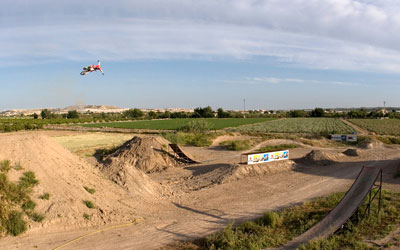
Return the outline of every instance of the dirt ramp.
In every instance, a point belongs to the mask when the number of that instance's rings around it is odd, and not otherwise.
[[[251,176],[260,176],[293,170],[296,165],[294,161],[290,160],[283,161],[277,161],[263,164],[249,165],[234,164],[225,174],[221,176],[220,183],[225,183],[234,181],[242,179]]]
[[[43,227],[52,227],[54,231],[105,224],[130,221],[138,217],[137,212],[145,209],[145,204],[150,204],[156,201],[153,186],[145,177],[139,174],[133,177],[137,188],[129,192],[108,180],[98,169],[71,153],[48,137],[37,133],[13,133],[0,135],[0,160],[9,159],[13,164],[19,163],[23,166],[24,170],[10,172],[10,178],[16,180],[22,171],[33,171],[40,183],[34,188],[32,197],[37,204],[37,211],[44,214],[45,218],[42,223],[33,223],[30,231]],[[49,200],[38,199],[41,194],[50,193]],[[91,201],[96,208],[89,208],[83,201]],[[95,193],[89,193],[84,187],[94,189]],[[91,219],[84,218],[84,214],[88,215]]]
[[[352,156],[356,157],[357,156],[361,156],[363,153],[363,151],[359,149],[348,149],[344,151],[343,154],[348,156]]]
[[[299,159],[298,162],[305,165],[315,165],[326,166],[335,163],[335,160],[340,156],[337,154],[330,153],[319,151],[321,150],[312,150],[312,151],[302,158]]]
[[[279,161],[262,164],[252,165],[232,164],[217,164],[213,165],[201,166],[192,167],[191,170],[193,170],[195,174],[191,176],[185,178],[180,181],[178,185],[180,190],[187,191],[199,190],[203,188],[210,187],[215,185],[222,184],[239,180],[247,177],[254,176],[263,176],[268,174],[272,174],[285,171],[291,171],[294,167],[296,163],[291,160],[287,160],[283,161]]]
[[[106,166],[111,166],[111,172],[113,167],[115,167],[115,170],[120,168],[124,166],[131,166],[137,169],[147,173],[158,171],[171,167],[175,166],[177,163],[169,154],[165,153],[169,143],[168,141],[160,137],[154,136],[149,136],[141,137],[135,136],[130,140],[125,143],[112,154],[106,157],[104,160]],[[120,177],[123,179],[123,176]]]

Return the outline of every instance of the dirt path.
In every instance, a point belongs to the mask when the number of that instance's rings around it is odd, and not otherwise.
[[[357,131],[359,135],[367,135],[372,134],[369,131],[358,126],[345,119],[342,119],[343,122],[352,127]]]
[[[168,205],[162,206],[158,203],[151,204],[147,207],[137,207],[135,213],[144,219],[131,225],[103,230],[111,226],[125,224],[133,221],[127,221],[116,224],[93,227],[68,231],[61,227],[57,232],[39,228],[20,237],[5,237],[0,240],[0,249],[130,249],[156,249],[178,240],[188,240],[204,236],[222,228],[233,221],[237,222],[257,217],[269,210],[274,210],[338,191],[346,191],[353,182],[362,165],[375,164],[385,167],[399,164],[391,159],[398,157],[399,148],[376,148],[360,157],[344,157],[334,164],[329,166],[319,166],[315,165],[299,166],[294,170],[245,178],[237,181],[206,187],[199,190],[170,196]],[[218,159],[205,165],[181,170],[187,174],[195,175],[202,171],[208,172],[207,168],[238,159],[240,153],[200,148],[188,148],[191,154],[204,159]],[[300,148],[294,150],[292,155],[299,157],[307,153],[310,149]],[[400,186],[397,182],[388,177],[391,186]],[[122,198],[117,200],[122,204],[126,203]],[[102,199],[107,200],[109,196],[102,196]],[[160,183],[162,179],[152,179]],[[173,175],[175,172],[164,172]],[[336,151],[341,149],[326,149]],[[162,178],[162,173],[157,176]]]
[[[340,164],[322,169],[305,168],[288,173],[280,173],[270,176],[249,178],[233,183],[225,184],[191,193],[182,198],[181,202],[176,202],[174,208],[161,211],[153,217],[146,218],[139,224],[98,233],[75,242],[60,249],[154,249],[178,240],[187,240],[206,235],[225,226],[234,220],[239,221],[260,216],[263,212],[298,203],[308,199],[329,194],[336,191],[344,191],[348,189],[363,163],[353,164]],[[98,230],[94,229],[63,233],[46,234],[4,239],[0,243],[0,249],[52,249],[89,232]]]

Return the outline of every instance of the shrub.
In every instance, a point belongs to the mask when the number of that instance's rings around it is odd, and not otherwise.
[[[224,146],[226,149],[231,150],[238,151],[250,149],[251,145],[250,140],[237,140],[235,141],[225,141],[220,143],[220,145]]]
[[[36,178],[34,172],[30,171],[26,172],[24,172],[22,177],[20,177],[19,186],[23,188],[30,188],[38,184],[39,182]]]
[[[88,200],[84,200],[83,202],[87,207],[92,209],[96,207],[95,206],[93,202]]]
[[[88,193],[93,194],[95,193],[95,189],[87,187],[88,186],[84,186],[84,188]]]
[[[84,212],[83,217],[85,220],[90,220],[91,216],[85,213]]]
[[[32,220],[36,222],[40,222],[43,221],[44,217],[45,216],[39,213],[34,212],[31,216]]]
[[[28,210],[32,210],[36,207],[36,203],[34,201],[30,200],[29,200],[25,202],[24,202],[21,207],[24,211]]]
[[[257,151],[263,152],[278,151],[292,148],[296,148],[300,145],[294,144],[283,144],[279,145],[270,145],[262,147]]]
[[[45,193],[39,196],[39,198],[43,200],[49,200],[50,196],[50,194],[49,193]]]
[[[16,236],[26,231],[27,227],[26,223],[23,219],[23,214],[20,212],[14,210],[12,211],[11,211],[6,222],[6,227],[7,233],[11,235]]]
[[[209,122],[205,120],[190,120],[187,125],[184,126],[179,129],[180,131],[196,133],[203,133],[211,130],[212,128],[212,124]]]
[[[4,160],[0,162],[0,172],[7,173],[8,173],[8,172],[11,168],[11,164],[9,160]]]
[[[282,224],[282,220],[278,214],[274,212],[266,212],[265,211],[264,216],[257,220],[257,223],[263,226],[268,226],[272,228],[276,228],[276,227],[281,225]]]

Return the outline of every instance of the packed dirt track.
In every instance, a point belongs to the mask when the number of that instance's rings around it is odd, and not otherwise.
[[[0,161],[8,159],[14,163],[19,163],[27,170],[34,171],[40,183],[34,190],[33,198],[37,205],[37,210],[46,215],[42,223],[34,222],[26,233],[17,237],[6,236],[0,239],[0,249],[161,249],[176,241],[193,239],[204,236],[227,225],[233,221],[238,222],[260,216],[265,211],[274,210],[338,191],[345,191],[350,187],[362,166],[381,166],[384,174],[384,188],[400,191],[399,179],[392,178],[400,166],[399,156],[399,147],[376,144],[360,149],[353,148],[354,153],[343,147],[326,148],[307,146],[290,149],[290,160],[251,166],[239,164],[241,152],[223,150],[215,144],[208,148],[183,147],[184,151],[202,163],[186,165],[176,160],[167,150],[168,141],[160,137],[147,135],[140,135],[134,137],[109,155],[97,160],[80,158],[53,140],[53,132],[40,131],[0,134]],[[95,210],[85,207],[84,200],[92,200],[96,206]],[[41,200],[36,197],[48,191],[51,195],[49,200]],[[84,186],[96,189],[94,194],[87,193]],[[90,220],[82,218],[84,213],[92,215]]]

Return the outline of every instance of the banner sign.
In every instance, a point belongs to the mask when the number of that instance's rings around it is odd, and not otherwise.
[[[357,140],[357,135],[355,134],[349,134],[345,135],[337,134],[332,134],[331,136],[331,140],[340,141],[356,142]]]
[[[289,150],[285,150],[283,151],[271,152],[265,153],[249,154],[247,164],[253,164],[264,163],[273,161],[284,160],[289,159]]]

